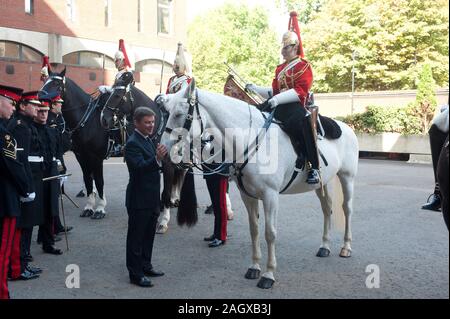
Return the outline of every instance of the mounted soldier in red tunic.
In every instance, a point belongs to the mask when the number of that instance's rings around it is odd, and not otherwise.
[[[289,31],[283,35],[282,44],[282,54],[285,62],[277,67],[271,88],[258,87],[253,84],[247,84],[246,89],[254,92],[269,100],[264,104],[271,109],[276,108],[275,113],[275,118],[281,122],[284,129],[291,138],[295,151],[299,157],[296,164],[296,170],[303,170],[306,161],[309,170],[306,182],[309,184],[316,184],[320,182],[318,150],[317,149],[314,131],[313,118],[310,111],[307,109],[309,93],[313,80],[313,75],[311,65],[308,61],[304,59],[304,55],[296,12],[291,12],[289,23]]]

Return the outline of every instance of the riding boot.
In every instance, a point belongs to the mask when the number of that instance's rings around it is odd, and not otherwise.
[[[316,146],[316,142],[314,139],[310,118],[306,117],[301,126],[303,135],[307,158],[311,165],[306,182],[309,184],[316,184],[320,182],[319,165],[318,151]]]

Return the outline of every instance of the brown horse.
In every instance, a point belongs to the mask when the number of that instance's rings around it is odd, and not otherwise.
[[[448,230],[449,228],[449,138],[448,135],[440,154],[437,170],[437,176],[442,198],[442,211]]]

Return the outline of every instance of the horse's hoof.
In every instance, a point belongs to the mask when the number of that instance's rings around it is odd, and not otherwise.
[[[318,257],[322,258],[329,257],[330,255],[330,250],[326,248],[321,247],[316,255]]]
[[[167,232],[168,228],[168,227],[169,226],[160,224],[157,229],[156,232],[158,234],[165,234]]]
[[[245,276],[246,279],[255,280],[260,278],[260,270],[256,269],[249,268]]]
[[[348,249],[344,248],[342,248],[340,253],[340,257],[345,258],[350,258],[352,253],[352,251]]]
[[[272,288],[275,281],[272,279],[264,277],[262,277],[259,282],[258,281],[257,287],[263,289],[270,289]]]
[[[178,200],[175,200],[174,205],[173,203],[174,207],[174,208],[178,208],[180,204],[180,200],[176,199]]]
[[[99,220],[105,218],[106,214],[100,211],[96,211],[91,217],[91,219],[95,220]]]
[[[90,209],[87,209],[83,211],[80,215],[80,217],[84,218],[85,217],[89,217],[93,216],[94,212],[94,211]]]

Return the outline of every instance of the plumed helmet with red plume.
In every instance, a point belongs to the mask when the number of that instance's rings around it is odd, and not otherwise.
[[[298,43],[298,55],[302,57],[303,58],[304,57],[304,53],[300,34],[300,28],[298,22],[298,17],[297,19],[298,14],[294,11],[290,13],[290,17],[288,29],[289,31],[284,34],[283,37],[282,41],[283,47],[290,45],[297,45]]]
[[[44,56],[41,70],[41,80],[43,81],[48,77],[50,72],[51,72],[51,66],[50,68],[49,58],[48,56]]]
[[[122,60],[127,67],[131,68],[131,64],[129,60],[127,55],[125,46],[124,41],[125,40],[121,39],[119,41],[119,48],[115,55],[115,59],[118,60]]]

